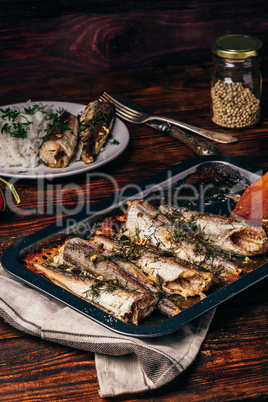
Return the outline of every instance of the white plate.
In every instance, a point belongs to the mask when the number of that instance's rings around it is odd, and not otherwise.
[[[112,133],[112,137],[105,146],[104,151],[99,154],[93,163],[86,165],[80,159],[80,149],[78,149],[76,154],[72,159],[69,166],[65,168],[48,168],[41,160],[38,167],[25,169],[21,167],[7,168],[0,168],[0,176],[19,178],[27,178],[31,179],[42,178],[49,178],[47,179],[74,175],[89,171],[97,168],[111,161],[119,156],[126,148],[130,139],[129,131],[123,122],[116,117]],[[42,101],[38,102],[32,102],[32,104],[39,104],[52,106],[55,111],[62,108],[75,115],[81,114],[85,110],[86,105],[72,103],[68,102],[48,101]],[[26,103],[19,103],[5,106],[1,106],[1,108],[14,107],[22,107],[26,106]],[[117,140],[117,144],[112,144],[113,140]]]

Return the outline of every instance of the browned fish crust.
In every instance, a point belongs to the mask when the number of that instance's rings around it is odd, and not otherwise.
[[[146,275],[135,265],[129,261],[112,260],[103,253],[98,251],[98,247],[94,248],[94,244],[79,238],[73,238],[68,240],[63,247],[63,257],[64,261],[75,265],[85,270],[95,277],[100,277],[104,280],[117,280],[121,287],[145,293],[151,293],[155,299],[157,308],[166,316],[173,316],[181,311],[173,302],[166,299],[164,300],[160,297],[161,289],[156,282]]]
[[[79,128],[78,119],[73,115],[68,112],[63,112],[58,119],[53,122],[50,127],[47,135],[44,140],[39,152],[41,158],[45,164],[51,168],[64,168],[68,166],[71,159],[74,155],[78,139]]]
[[[85,164],[92,163],[101,150],[105,143],[110,133],[111,133],[115,117],[115,109],[113,104],[108,103],[97,100],[88,104],[80,118],[80,130],[81,152],[81,157]]]
[[[138,325],[139,321],[151,314],[154,309],[156,301],[152,294],[137,292],[119,288],[111,284],[104,281],[100,281],[90,277],[80,276],[75,274],[53,266],[43,261],[42,258],[36,257],[27,263],[27,268],[34,272],[45,277],[55,284],[65,289],[79,297],[84,299],[94,305],[125,322]]]

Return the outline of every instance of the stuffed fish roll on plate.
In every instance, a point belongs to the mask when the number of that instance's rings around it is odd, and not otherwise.
[[[87,164],[94,162],[95,158],[101,151],[106,142],[108,137],[112,130],[115,118],[115,110],[114,106],[110,103],[103,102],[97,99],[96,101],[89,103],[86,107],[80,118],[80,131],[81,153],[81,159]]]
[[[40,157],[47,166],[51,168],[64,168],[68,166],[71,159],[75,153],[77,143],[78,139],[79,129],[78,118],[65,110],[58,118],[54,119],[48,130],[48,132],[43,142],[39,152]]]

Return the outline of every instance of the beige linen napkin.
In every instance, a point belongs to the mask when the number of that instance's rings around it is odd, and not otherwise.
[[[194,361],[207,332],[215,310],[209,312],[173,333],[161,337],[151,338],[136,338],[120,335],[108,329],[70,308],[37,290],[36,290],[7,274],[0,265],[0,314],[9,324],[22,331],[48,340],[79,349],[94,352],[97,372],[100,388],[100,396],[105,397],[110,397],[126,393],[136,393],[156,389],[168,383],[186,369]]]

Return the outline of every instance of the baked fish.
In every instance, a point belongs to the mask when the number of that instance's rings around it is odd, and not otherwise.
[[[53,122],[50,126],[39,151],[40,158],[44,161],[45,164],[51,168],[64,168],[68,166],[71,159],[74,155],[78,139],[79,129],[78,119],[73,115],[65,111],[57,118],[55,118]]]
[[[203,292],[209,289],[212,284],[213,275],[209,272],[202,271],[189,262],[183,261],[164,252],[149,249],[129,242],[125,243],[100,235],[96,235],[92,240],[92,243],[104,248],[105,253],[115,260],[119,258],[129,261],[130,260],[142,270],[151,280],[159,283],[163,291],[168,294],[179,294],[185,298],[197,295],[205,297]]]
[[[156,282],[146,275],[133,264],[131,262],[114,259],[111,259],[109,255],[104,253],[99,249],[99,245],[89,243],[88,241],[78,238],[71,238],[60,248],[56,263],[58,265],[68,263],[76,266],[84,271],[89,273],[95,277],[105,281],[117,281],[118,285],[123,288],[144,293],[151,293],[155,300],[156,307],[165,315],[172,316],[180,312],[180,309],[175,304],[168,300],[162,301],[159,294],[159,288]]]
[[[211,214],[203,214],[180,207],[174,207],[160,206],[159,208],[162,213],[166,214],[177,226],[182,228],[186,225],[190,231],[192,231],[202,237],[208,243],[224,251],[234,253],[238,255],[251,256],[265,253],[268,248],[268,238],[263,228],[250,225],[245,222],[232,218],[227,218]]]
[[[215,279],[222,280],[226,282],[231,282],[239,277],[241,270],[231,261],[217,253],[206,244],[197,240],[189,239],[186,234],[178,229],[171,220],[164,215],[157,209],[147,202],[143,200],[138,200],[128,203],[128,210],[125,225],[125,234],[134,240],[145,244],[147,243],[159,248],[173,253],[176,257],[207,269],[213,273]]]
[[[35,258],[28,268],[35,272],[44,276],[57,285],[62,287],[76,295],[95,305],[103,310],[125,322],[138,325],[139,321],[151,314],[155,305],[155,298],[149,293],[146,294],[118,288],[114,283],[102,281],[97,279],[83,276],[82,277],[71,272],[67,272],[62,269],[55,267]]]
[[[85,164],[92,163],[101,150],[105,143],[109,134],[111,133],[113,125],[115,118],[115,109],[113,104],[96,100],[96,101],[89,103],[86,107],[80,118],[80,131],[81,153],[81,157]]]

